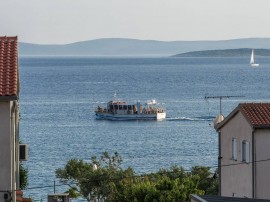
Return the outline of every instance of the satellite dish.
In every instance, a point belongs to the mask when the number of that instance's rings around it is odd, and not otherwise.
[[[217,127],[215,126],[224,120],[224,116],[221,114],[219,115],[215,118],[213,122],[214,122],[214,127]]]

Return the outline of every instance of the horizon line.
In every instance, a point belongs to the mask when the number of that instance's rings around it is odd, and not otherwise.
[[[19,36],[17,36],[18,38],[18,42],[20,43],[38,45],[42,45],[40,46],[46,45],[50,46],[51,45],[60,46],[65,45],[69,45],[79,43],[87,42],[91,41],[106,40],[128,40],[141,41],[145,41],[162,42],[170,43],[175,42],[213,42],[226,41],[241,40],[258,39],[270,39],[270,37],[258,37],[240,38],[223,39],[217,40],[175,40],[169,41],[163,40],[145,39],[126,38],[125,37],[121,38],[122,37],[103,38],[99,38],[86,40],[78,41],[67,43],[63,43],[59,44],[55,43],[56,44],[51,43],[45,44],[29,42],[19,41]]]

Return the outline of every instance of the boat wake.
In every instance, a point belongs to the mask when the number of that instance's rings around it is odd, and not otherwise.
[[[216,117],[212,116],[200,116],[198,117],[168,117],[167,116],[166,121],[211,121]]]

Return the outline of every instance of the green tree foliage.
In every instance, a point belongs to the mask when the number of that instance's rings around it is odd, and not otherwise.
[[[132,168],[125,169],[121,168],[122,158],[116,153],[111,156],[105,151],[100,158],[92,157],[90,162],[74,159],[69,160],[64,168],[56,170],[56,176],[64,183],[69,184],[72,188],[68,191],[72,196],[77,197],[79,193],[83,197],[89,200],[94,198],[101,199],[110,202],[116,202],[120,201],[124,202],[128,202],[132,201],[137,202],[179,202],[190,201],[190,194],[196,194],[200,195],[207,194],[217,194],[217,180],[210,177],[210,169],[207,167],[193,167],[191,172],[187,172],[181,167],[173,166],[169,169],[160,169],[157,173],[152,173],[142,176],[136,176]]]
[[[68,193],[70,198],[76,198],[80,197],[80,194],[76,188],[77,187],[72,187],[65,193]]]
[[[20,189],[21,189],[23,190],[27,188],[28,184],[28,171],[27,169],[23,167],[22,163],[20,163],[19,166],[19,171]]]
[[[217,195],[218,193],[218,179],[216,175],[216,174],[212,176],[211,172],[210,174],[210,169],[207,167],[199,166],[195,166],[194,168],[193,166],[191,173],[192,175],[196,175],[200,176],[200,181],[198,187],[200,189],[205,190],[205,194],[210,195]]]
[[[24,167],[21,161],[19,163],[19,185],[21,190],[23,190],[27,188],[28,184],[28,169]],[[19,144],[22,144],[21,140],[20,142],[19,140]]]
[[[91,158],[91,162],[86,162],[82,160],[73,159],[69,160],[64,169],[56,169],[56,175],[60,180],[62,182],[70,185],[73,190],[74,191],[81,194],[85,199],[89,200],[92,198],[114,198],[110,195],[114,193],[113,190],[117,189],[117,188],[121,182],[118,179],[127,178],[134,175],[133,169],[129,168],[123,170],[120,166],[122,162],[121,158],[116,151],[111,157],[108,152],[104,152],[99,159],[95,156]]]

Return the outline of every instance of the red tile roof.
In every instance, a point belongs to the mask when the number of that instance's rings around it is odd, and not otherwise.
[[[23,196],[23,192],[20,190],[16,190],[16,202],[31,202],[33,201],[29,198],[24,198]]]
[[[16,190],[16,202],[23,202],[23,198],[22,195],[23,197],[23,192],[20,190]]]
[[[0,97],[18,96],[19,85],[18,80],[18,46],[17,37],[5,37],[7,36],[1,37],[0,35]]]
[[[240,103],[224,120],[215,126],[215,129],[218,130],[222,128],[227,122],[239,112],[241,112],[249,123],[253,128],[270,128],[270,103]]]
[[[270,127],[270,103],[243,103],[238,105],[239,109],[246,118],[250,123],[253,127]]]

